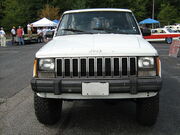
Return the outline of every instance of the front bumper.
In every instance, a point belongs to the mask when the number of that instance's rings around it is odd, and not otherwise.
[[[31,86],[33,91],[37,93],[50,93],[54,95],[73,94],[81,94],[82,92],[82,83],[85,82],[105,82],[109,83],[109,94],[118,94],[123,93],[121,94],[126,93],[133,95],[131,94],[136,94],[146,92],[146,93],[151,92],[159,92],[162,86],[162,79],[159,77],[132,77],[132,78],[108,79],[98,79],[100,78],[92,79],[68,79],[62,78],[45,79],[33,78],[31,81]]]

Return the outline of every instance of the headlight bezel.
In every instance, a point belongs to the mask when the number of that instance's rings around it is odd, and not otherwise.
[[[157,63],[156,58],[157,60],[158,56],[142,56],[138,57],[138,62],[137,60],[138,64],[137,62],[138,70],[138,76],[141,77],[155,76],[159,75],[157,73]],[[149,66],[145,65],[146,66],[142,66],[143,64],[142,65],[143,61],[142,63],[143,58],[144,59],[146,63],[148,59],[150,62],[149,61]]]
[[[155,69],[156,68],[155,64],[156,65],[155,57],[152,57],[147,56],[143,57],[138,57],[138,68],[141,69],[147,70],[150,69]],[[147,64],[148,64],[149,61],[149,65],[144,65]]]
[[[55,70],[55,59],[53,58],[42,58],[38,59],[38,71],[45,72],[54,72]]]

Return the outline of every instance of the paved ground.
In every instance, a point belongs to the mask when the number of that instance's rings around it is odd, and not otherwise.
[[[32,75],[32,71],[34,55],[37,50],[43,45],[41,44],[31,44],[33,45],[17,46],[9,46],[5,48],[0,47],[0,90],[0,98],[8,98],[14,95],[18,92],[23,89],[28,85]]]
[[[34,114],[33,103],[33,95],[28,82],[29,78],[25,81],[22,81],[24,85],[23,87],[13,87],[9,88],[9,92],[8,96],[5,91],[4,94],[7,98],[0,106],[0,134],[5,135],[12,135],[16,134],[21,135],[28,135],[26,134],[35,135],[80,135],[121,135],[135,135],[133,134],[142,135],[179,135],[180,131],[180,102],[179,98],[180,92],[179,90],[180,86],[180,58],[173,58],[168,56],[169,45],[165,44],[161,44],[155,43],[153,47],[157,48],[161,56],[162,63],[163,67],[162,71],[163,77],[163,88],[161,92],[160,105],[160,111],[157,123],[152,127],[144,127],[137,124],[135,118],[135,105],[133,102],[121,101],[117,105],[111,106],[104,103],[100,101],[95,101],[91,102],[85,101],[63,102],[63,111],[61,117],[61,121],[53,126],[45,126],[39,123],[36,119]],[[33,59],[34,52],[42,45],[38,45],[36,46],[25,46],[22,48],[18,47],[9,48],[12,52],[16,51],[21,52],[23,49],[27,51],[22,53],[27,60],[23,66],[19,70],[17,67],[13,67],[13,63],[6,71],[0,72],[0,76],[4,75],[3,77],[4,79],[0,79],[0,94],[4,92],[2,92],[6,87],[8,91],[8,86],[7,82],[11,82],[8,80],[4,80],[7,77],[11,78],[12,83],[18,81],[15,76],[12,80],[11,75],[4,74],[11,70],[12,77],[14,70],[19,72],[19,78],[25,78],[30,75],[23,75],[28,72],[28,71],[32,73],[32,62],[29,61]],[[10,58],[15,59],[14,55],[4,49],[0,49],[0,64],[2,64],[2,58]],[[21,55],[19,54],[20,61],[23,60]],[[26,70],[25,72],[21,70]],[[5,52],[10,53],[6,54]],[[8,61],[11,63],[11,60]],[[14,63],[18,63],[18,61]],[[0,69],[2,69],[1,65]],[[14,84],[8,85],[10,86]]]

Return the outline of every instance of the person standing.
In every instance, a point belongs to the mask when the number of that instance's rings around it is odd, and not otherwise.
[[[22,28],[21,27],[20,25],[18,29],[17,28],[17,33],[19,44],[20,46],[22,42],[22,45],[24,45],[24,41],[23,36],[24,32]]]
[[[48,30],[48,28],[44,27],[42,31],[43,33],[43,38],[44,42],[47,42],[47,38],[46,34]]]
[[[12,41],[12,45],[16,44],[15,43],[16,31],[14,25],[12,29],[11,28]]]
[[[28,37],[31,38],[32,36],[32,26],[33,25],[29,24],[27,26]]]
[[[43,42],[43,32],[41,28],[37,29],[38,38],[38,42],[41,43]]]
[[[0,32],[1,45],[1,46],[6,47],[6,36],[4,35],[6,35],[3,29],[3,27],[1,27]]]

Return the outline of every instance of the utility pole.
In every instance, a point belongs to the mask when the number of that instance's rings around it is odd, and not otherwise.
[[[152,11],[152,19],[154,19],[154,0],[153,0]],[[152,28],[154,28],[154,25],[152,23]]]
[[[154,19],[154,0],[153,0],[152,13],[152,19]]]

